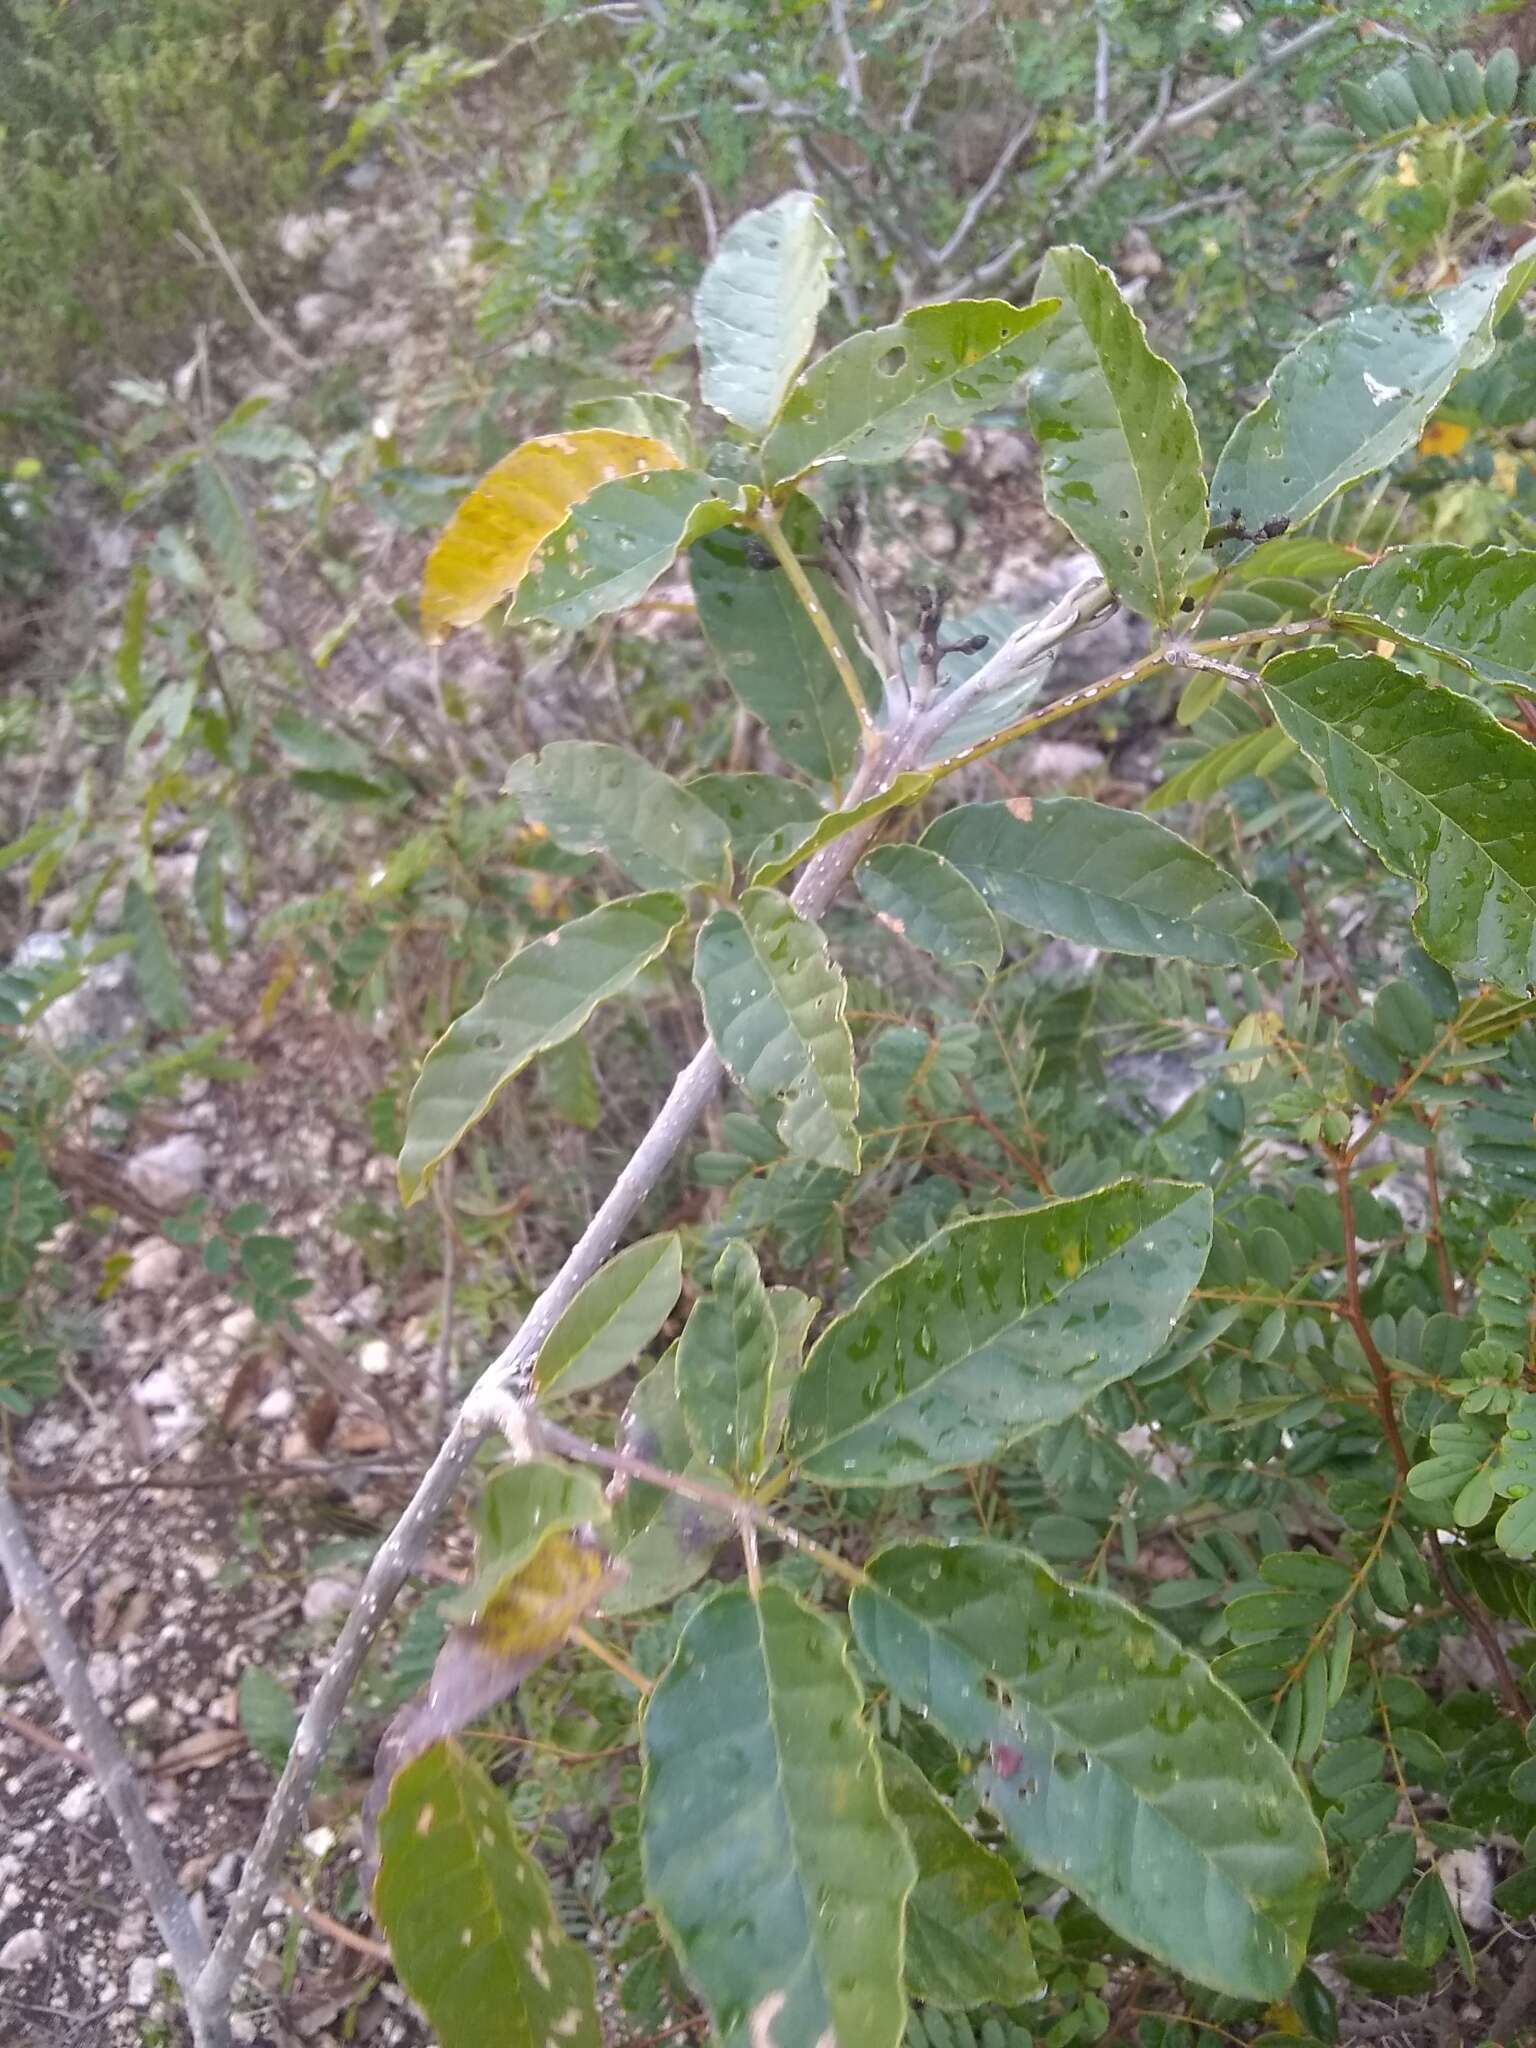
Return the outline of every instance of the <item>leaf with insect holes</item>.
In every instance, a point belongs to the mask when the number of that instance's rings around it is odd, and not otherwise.
[[[1012,2004],[1033,1996],[1040,1987],[1017,1880],[1001,1857],[975,1840],[907,1755],[883,1742],[879,1749],[886,1800],[908,1838],[917,1866],[917,1881],[907,1903],[905,1978],[909,1994],[930,2004],[959,2009],[994,2001]]]
[[[1456,283],[1420,299],[1357,309],[1315,328],[1274,370],[1264,402],[1238,423],[1217,464],[1209,498],[1216,523],[1237,518],[1249,533],[1278,518],[1299,524],[1355,480],[1384,468],[1413,445],[1422,426],[1460,373],[1484,362],[1494,350],[1494,326],[1536,273],[1536,258],[1520,255],[1504,265],[1471,270]],[[1223,561],[1235,560],[1254,543],[1230,538],[1216,550]]]
[[[1196,1654],[1123,1601],[1093,1587],[1063,1583],[1040,1561],[1016,1547],[970,1542],[901,1544],[876,1555],[849,1609],[859,1647],[902,1702],[965,1751],[984,1756],[972,1782],[1032,1868],[1067,1885],[1115,1932],[1197,1982],[1240,1998],[1263,2001],[1283,1996],[1304,1960],[1312,1913],[1327,1877],[1327,1855],[1311,1807],[1280,1751]]]
[[[745,494],[733,484],[691,470],[656,470],[603,484],[570,510],[558,528],[540,542],[518,587],[508,620],[517,623],[538,618],[571,630],[634,603],[693,542],[740,517],[748,510]]]
[[[1433,544],[1390,550],[1374,564],[1352,570],[1333,591],[1328,609],[1336,620],[1425,652],[1491,684],[1536,692],[1536,552],[1490,548],[1475,551],[1452,545]]]
[[[1058,300],[1061,308],[1048,327],[1028,388],[1029,419],[1042,453],[1042,480],[1046,506],[1097,559],[1111,588],[1132,610],[1165,625],[1174,617],[1194,566],[1200,561],[1209,520],[1198,436],[1181,376],[1149,346],[1142,322],[1122,296],[1112,274],[1081,247],[1051,248],[1040,271],[1039,295]]]
[[[778,1347],[778,1327],[753,1249],[739,1239],[727,1245],[713,1273],[708,1291],[695,1302],[679,1343],[677,1358],[678,1391],[689,1439],[705,1463],[747,1482],[758,1477],[764,1461],[772,1374]]]
[[[1209,1190],[1175,1181],[1123,1182],[1017,1214],[964,1220],[945,1229],[874,1282],[817,1340],[793,1391],[786,1454],[804,1473],[827,1485],[896,1485],[990,1459],[1013,1442],[1066,1419],[1159,1352],[1199,1280],[1211,1247],[1212,1208]]]
[[[757,1596],[739,1584],[716,1590],[686,1623],[673,1662],[648,1700],[642,1725],[644,1760],[640,1839],[647,1887],[688,1976],[710,2010],[720,2048],[760,2048],[760,2044],[842,2042],[856,2048],[898,2048],[907,2016],[901,1979],[903,1906],[916,1874],[910,1850],[884,1799],[879,1764],[840,1627],[773,1583]]]
[[[478,1002],[456,1020],[429,1051],[410,1098],[399,1165],[401,1196],[408,1203],[418,1198],[439,1165],[473,1124],[485,1115],[503,1087],[536,1056],[579,1031],[601,1001],[627,988],[643,968],[660,955],[687,917],[683,899],[666,892],[635,896],[603,906],[520,950],[491,981]]]
[[[424,575],[421,606],[423,628],[429,639],[441,639],[448,630],[469,626],[516,591],[540,543],[561,525],[571,508],[602,485],[640,472],[681,468],[679,457],[669,445],[653,437],[592,428],[527,440],[494,466],[462,503],[429,555]]]
[[[795,190],[735,220],[703,273],[693,304],[700,362],[700,391],[704,402],[755,437],[765,433],[777,415],[791,383],[814,342],[818,319],[829,293],[831,266],[842,252],[814,194]]]
[[[504,786],[525,813],[567,851],[604,854],[642,889],[720,888],[729,883],[729,833],[717,815],[697,797],[637,753],[605,742],[556,741],[512,764]]]
[[[921,845],[944,856],[970,880],[995,912],[1031,929],[1112,951],[1193,960],[1203,964],[1259,966],[1291,956],[1291,949],[1267,908],[1206,854],[1172,831],[1146,817],[1082,799],[1066,797],[963,805],[943,815],[925,832]]]
[[[1389,868],[1414,880],[1420,894],[1413,927],[1425,950],[1449,970],[1493,981],[1517,996],[1536,984],[1536,749],[1462,693],[1433,686],[1378,656],[1349,656],[1321,647],[1282,655],[1263,669],[1264,688],[1281,726],[1322,771],[1329,796],[1364,842]]]
[[[855,1125],[858,1101],[851,1035],[845,1017],[847,990],[841,970],[829,959],[824,933],[800,917],[785,897],[769,889],[747,889],[737,908],[716,911],[698,933],[694,974],[711,1038],[727,1069],[755,1099],[778,1097],[784,1102],[778,1130],[788,1150],[799,1157],[850,1172],[858,1170],[859,1146]]]
[[[689,550],[689,570],[701,628],[738,699],[765,727],[779,752],[794,766],[823,781],[841,781],[859,756],[861,740],[858,718],[827,649],[784,573],[762,541],[739,529],[723,528]],[[881,698],[880,678],[860,644],[850,609],[824,570],[815,564],[821,516],[810,500],[796,493],[780,511],[782,535],[801,560],[813,594],[856,670],[865,702],[874,710]]]
[[[901,843],[880,846],[865,855],[854,875],[865,902],[884,926],[946,965],[974,965],[990,977],[1001,963],[1002,945],[997,923],[983,896],[956,866],[928,847]]]
[[[764,479],[772,485],[831,462],[887,462],[903,455],[929,426],[960,427],[984,410],[1006,404],[1021,376],[1037,361],[1042,337],[1058,305],[1048,298],[1023,309],[1000,300],[961,300],[914,308],[893,324],[853,335],[820,358],[798,379],[762,452]]]
[[[443,2048],[484,2048],[488,2013],[494,2013],[495,2040],[504,2048],[603,2048],[593,1967],[584,1950],[563,1932],[544,1873],[522,1842],[507,1798],[456,1743],[442,1742],[429,1749],[397,1775],[380,1827],[381,1859],[372,1902],[402,1984],[427,2016]]]
[[[643,1239],[619,1252],[583,1285],[541,1345],[534,1368],[534,1385],[539,1392],[566,1395],[600,1385],[630,1365],[656,1336],[677,1302],[682,1282],[681,1242],[675,1231]]]

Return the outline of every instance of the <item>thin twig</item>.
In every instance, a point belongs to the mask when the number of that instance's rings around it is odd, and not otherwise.
[[[83,1658],[70,1633],[51,1582],[38,1561],[9,1488],[0,1477],[0,1560],[15,1609],[22,1617],[83,1746],[94,1777],[110,1811],[182,1987],[189,1988],[206,1959],[207,1949],[147,1814],[134,1771],[92,1689]]]
[[[182,186],[182,194],[215,259],[252,322],[276,350],[306,372],[314,367],[310,361],[258,306],[247,288],[231,255],[197,196],[190,188]]]
[[[856,670],[795,552],[784,535],[777,513],[766,502],[756,515],[755,526],[769,546],[830,658],[854,710],[867,746],[873,733],[873,722]]]
[[[1017,158],[1030,141],[1036,129],[1038,117],[1032,114],[1004,143],[990,170],[969,200],[953,233],[934,256],[933,267],[941,271],[953,260],[969,239],[981,215],[990,204]]]
[[[1108,155],[1108,109],[1110,74],[1110,40],[1103,0],[1097,8],[1094,102],[1093,111],[1095,167],[1101,169]]]
[[[648,1696],[654,1688],[654,1683],[643,1674],[625,1657],[578,1624],[571,1629],[571,1639],[615,1672],[643,1696]]]
[[[336,1943],[387,1967],[393,1965],[388,1947],[355,1931],[323,1910],[305,1901],[301,1895],[292,1889],[285,1889],[278,1895],[317,1932],[323,1934]]]
[[[862,103],[863,97],[861,61],[848,27],[845,0],[828,0],[828,12],[835,38],[838,44],[842,64],[841,81],[850,111],[856,111]]]

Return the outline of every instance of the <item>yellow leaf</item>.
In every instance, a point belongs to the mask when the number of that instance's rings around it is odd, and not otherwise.
[[[422,626],[429,639],[442,639],[449,629],[476,624],[492,606],[510,596],[521,581],[539,544],[562,523],[570,509],[603,483],[642,472],[682,467],[678,454],[661,440],[602,427],[534,438],[522,444],[491,469],[461,505],[428,557],[422,590]]]
[[[1277,2033],[1294,2037],[1303,2037],[1307,2031],[1290,2003],[1277,2003],[1269,2007],[1265,2014],[1266,2023]]]
[[[562,1645],[572,1629],[596,1602],[608,1579],[602,1551],[562,1531],[552,1531],[525,1564],[508,1576],[483,1607],[472,1629],[476,1643],[499,1658],[541,1661]]]
[[[1470,437],[1468,428],[1463,424],[1443,419],[1430,422],[1421,433],[1417,450],[1421,456],[1453,456],[1463,448]]]

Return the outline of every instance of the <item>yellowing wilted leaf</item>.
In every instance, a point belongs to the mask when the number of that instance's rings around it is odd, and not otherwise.
[[[539,544],[561,524],[572,507],[604,483],[646,471],[680,468],[681,460],[669,445],[652,437],[596,428],[539,437],[525,442],[494,466],[463,502],[429,556],[423,581],[422,624],[428,638],[441,639],[449,629],[471,625],[517,589]]]

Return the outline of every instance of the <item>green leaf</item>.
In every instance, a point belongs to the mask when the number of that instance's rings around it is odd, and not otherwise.
[[[824,934],[798,916],[786,898],[768,889],[748,889],[736,909],[716,911],[699,931],[694,971],[710,1035],[727,1069],[754,1098],[781,1097],[785,1103],[778,1130],[787,1149],[797,1156],[850,1172],[858,1169],[859,1149],[855,1126],[858,1096],[851,1035],[845,1020],[846,986],[840,970],[829,960]]]
[[[959,2009],[994,2001],[1009,2005],[1035,1995],[1039,1983],[1017,1882],[1004,1860],[974,1839],[908,1756],[884,1742],[879,1751],[886,1800],[908,1839],[917,1865],[917,1882],[907,1902],[905,1978],[909,1994],[930,2004]]]
[[[694,300],[703,401],[757,438],[766,432],[777,415],[791,382],[813,344],[818,320],[830,289],[830,269],[842,251],[813,194],[790,191],[766,207],[747,213],[733,223],[705,271]]]
[[[1268,2000],[1283,1994],[1303,1960],[1313,1907],[1328,1873],[1322,1838],[1305,1797],[1279,1751],[1202,1661],[1159,1626],[1107,1592],[1062,1582],[1028,1552],[985,1543],[894,1546],[874,1557],[849,1606],[858,1644],[900,1698],[964,1750],[986,1752],[974,1784],[1032,1865],[1069,1886],[1116,1932],[1198,1982],[1242,1998]]]
[[[424,574],[421,607],[423,628],[429,639],[440,639],[448,630],[475,624],[492,607],[515,593],[538,546],[560,525],[571,508],[607,482],[639,472],[680,468],[679,457],[665,441],[649,436],[593,428],[527,440],[496,464],[462,503],[430,554]]]
[[[1270,911],[1213,861],[1171,830],[1144,816],[1076,798],[1025,799],[957,807],[934,822],[920,843],[950,860],[976,886],[993,910],[1029,928],[1113,951],[1189,959],[1205,964],[1259,966],[1292,954]]]
[[[156,899],[135,880],[126,885],[122,914],[143,1004],[152,1022],[165,1031],[185,1030],[191,1022],[180,973]]]
[[[1486,682],[1532,691],[1536,682],[1536,552],[1489,548],[1478,551],[1437,544],[1390,550],[1374,565],[1354,570],[1336,587],[1328,606],[1333,617],[1344,624],[1377,633],[1444,660]]]
[[[1406,301],[1349,312],[1313,331],[1274,371],[1265,401],[1238,424],[1218,462],[1211,486],[1211,510],[1217,523],[1238,517],[1250,532],[1275,519],[1303,521],[1351,482],[1384,468],[1409,449],[1458,374],[1483,362],[1493,352],[1493,328],[1503,311],[1523,291],[1534,264],[1523,256],[1504,266],[1472,270],[1460,282],[1419,301]],[[1225,560],[1247,552],[1252,543],[1233,539],[1220,547]]]
[[[567,628],[578,628],[605,614],[623,609],[645,593],[692,542],[740,517],[746,509],[746,498],[736,486],[694,471],[663,469],[602,484],[568,512],[561,524],[539,544],[518,587],[508,619],[518,623],[537,618]]]
[[[685,400],[660,392],[640,391],[601,396],[574,402],[566,409],[570,426],[611,428],[625,434],[646,437],[669,446],[685,466],[695,466],[698,453],[690,426],[690,409]]]
[[[543,1395],[557,1389],[563,1396],[599,1385],[632,1364],[660,1330],[678,1300],[682,1281],[681,1241],[675,1232],[646,1238],[616,1254],[579,1291],[540,1347],[534,1369],[534,1387]]]
[[[283,1770],[298,1724],[298,1712],[287,1690],[269,1671],[258,1665],[247,1665],[241,1674],[238,1690],[238,1706],[241,1727],[253,1751],[278,1775]]]
[[[596,1130],[601,1120],[602,1108],[590,1051],[584,1036],[578,1033],[540,1056],[537,1071],[541,1098],[557,1119],[587,1131]]]
[[[974,965],[990,977],[1001,963],[1002,947],[996,920],[978,890],[954,865],[926,846],[891,844],[877,847],[865,856],[854,873],[861,895],[881,924],[946,965]]]
[[[386,802],[401,796],[408,786],[366,746],[333,729],[293,711],[282,711],[273,718],[269,731],[283,752],[298,765],[293,781],[299,786],[333,801]]]
[[[402,1198],[408,1203],[420,1197],[436,1168],[473,1124],[486,1114],[501,1089],[537,1055],[579,1031],[602,1000],[625,989],[645,965],[660,956],[687,916],[683,900],[670,893],[635,896],[600,908],[521,949],[491,981],[479,1001],[453,1023],[428,1053],[410,1099],[399,1169]]]
[[[861,2048],[897,2048],[907,2015],[901,1981],[903,1904],[916,1876],[911,1853],[883,1798],[879,1765],[839,1629],[774,1584],[756,1599],[740,1584],[716,1592],[688,1621],[672,1664],[647,1702],[642,1728],[645,1766],[640,1831],[647,1895],[655,1904],[686,1972],[710,2009],[721,2048],[838,2042]]]
[[[887,788],[853,807],[822,813],[810,830],[794,824],[783,826],[758,850],[750,880],[753,886],[772,886],[816,852],[861,824],[918,801],[933,786],[933,775],[918,771],[906,771],[896,776]]]
[[[642,889],[722,888],[730,882],[730,855],[727,828],[711,809],[673,779],[630,750],[604,742],[556,741],[512,764],[504,786],[526,814],[567,851],[604,853]]]
[[[1047,507],[1098,560],[1112,589],[1131,609],[1164,625],[1174,617],[1193,566],[1201,559],[1209,520],[1198,436],[1181,376],[1149,347],[1141,320],[1122,297],[1113,275],[1080,246],[1050,249],[1040,272],[1039,293],[1060,301],[1060,311],[1050,324],[1027,392],[1030,423],[1041,448],[1043,489]]]
[[[677,1359],[678,1392],[689,1437],[699,1456],[709,1465],[747,1482],[757,1477],[763,1465],[769,1414],[770,1382],[778,1347],[778,1328],[752,1247],[739,1239],[728,1245],[717,1263],[708,1291],[695,1302],[679,1344]]]
[[[751,771],[713,773],[699,776],[686,785],[689,794],[705,804],[725,823],[734,855],[744,864],[767,838],[784,827],[816,825],[824,811],[813,790],[779,776]]]
[[[1413,879],[1420,892],[1413,926],[1424,949],[1449,970],[1493,981],[1516,995],[1536,981],[1536,750],[1462,693],[1429,685],[1379,657],[1346,657],[1326,648],[1282,654],[1262,672],[1266,693],[1284,729],[1322,770],[1329,795],[1364,842],[1390,868]]]
[[[232,588],[248,599],[254,590],[258,561],[249,513],[231,477],[216,460],[206,459],[195,462],[194,484],[197,515],[203,534]]]
[[[608,1512],[600,1483],[588,1472],[548,1459],[532,1458],[494,1470],[486,1480],[476,1510],[476,1568],[469,1584],[443,1602],[441,1611],[452,1620],[473,1621],[484,1614],[498,1596],[533,1557],[548,1536],[607,1521]]]
[[[726,528],[700,542],[689,554],[689,569],[701,627],[739,700],[766,728],[779,752],[794,766],[824,781],[841,781],[859,755],[861,738],[857,716],[824,644],[781,569],[758,540],[744,531]],[[858,673],[867,704],[880,699],[880,679],[862,650],[847,603],[823,571],[806,563],[806,573],[820,605]],[[801,560],[816,549],[821,517],[808,498],[792,497],[780,516],[783,533]]]
[[[1144,798],[1140,809],[1147,814],[1188,801],[1204,801],[1247,775],[1265,776],[1296,752],[1295,744],[1284,731],[1265,725],[1218,745],[1177,771]]]
[[[1366,1846],[1356,1864],[1345,1889],[1348,1900],[1363,1911],[1378,1911],[1390,1903],[1413,1872],[1415,1861],[1415,1838],[1410,1831],[1386,1833]]]
[[[1160,1351],[1203,1270],[1211,1243],[1212,1207],[1208,1189],[1172,1182],[1124,1182],[1025,1212],[957,1222],[875,1281],[850,1309],[830,1324],[813,1348],[792,1395],[788,1454],[808,1475],[828,1484],[894,1485],[991,1458],[1012,1442],[1072,1415]]]
[[[1057,307],[1050,299],[1020,309],[1000,300],[958,300],[915,308],[890,325],[854,335],[822,356],[796,383],[763,450],[764,479],[773,484],[833,461],[882,462],[900,457],[931,424],[945,429],[963,426],[983,410],[1006,404],[1019,378],[1037,361],[1043,330]]]
[[[388,1938],[399,1980],[426,2015],[444,2048],[484,2048],[488,2014],[493,2014],[497,2041],[506,2048],[603,2048],[592,1963],[562,1931],[546,1878],[519,1840],[509,1804],[481,1768],[450,1741],[429,1749],[396,1776],[380,1828],[381,1863],[373,1892],[374,1912]]]
[[[600,1611],[607,1616],[630,1614],[671,1599],[703,1577],[731,1526],[728,1519],[661,1487],[630,1479],[614,1505],[610,1536],[614,1577],[602,1596]],[[675,1347],[640,1381],[625,1411],[619,1438],[627,1454],[664,1469],[718,1485],[718,1479],[693,1452],[678,1399]]]

